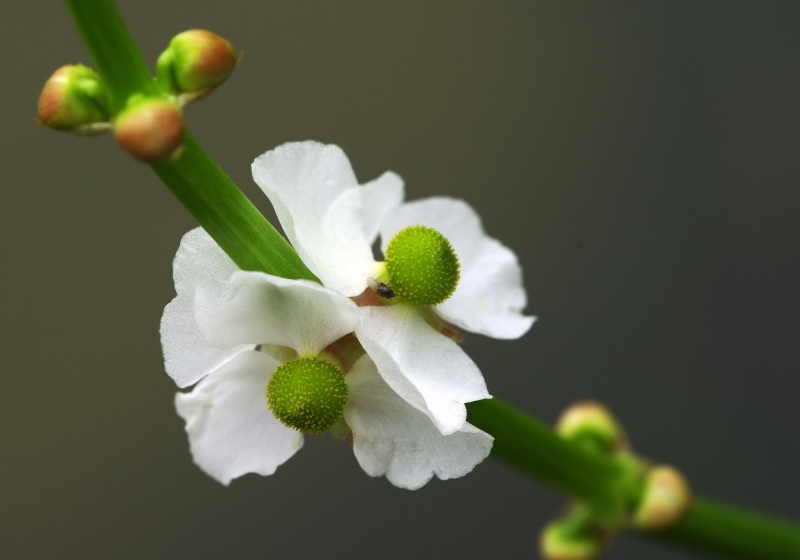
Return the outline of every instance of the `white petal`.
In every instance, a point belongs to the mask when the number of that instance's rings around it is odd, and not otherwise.
[[[209,279],[223,280],[238,269],[235,265],[202,228],[197,228],[184,235],[173,263],[174,278],[177,295],[166,307],[162,317],[160,331],[166,371],[175,381],[179,387],[186,387],[193,384],[235,355],[250,347],[244,346],[217,348],[207,343],[194,318],[194,297],[197,286],[203,281]]]
[[[362,217],[363,195],[346,155],[338,146],[309,142],[285,144],[258,157],[252,165],[253,178],[271,200],[285,233],[303,261],[325,286],[351,297],[360,294],[367,287],[367,278],[374,275],[375,265],[369,240],[366,235]]]
[[[281,424],[272,414],[266,403],[266,386],[278,362],[261,352],[250,351],[240,354],[204,379],[189,393],[178,393],[176,397],[176,410],[185,421],[192,455],[196,464],[211,476],[226,485],[233,479],[251,472],[269,476],[304,445],[302,434]]]
[[[363,200],[362,217],[365,236],[371,246],[374,242],[378,234],[380,225],[387,213],[396,208],[402,203],[404,196],[404,184],[402,178],[393,172],[385,172],[383,175],[363,186]]]
[[[460,430],[447,436],[441,434],[426,415],[412,407],[396,394],[378,374],[375,364],[365,355],[345,377],[350,392],[344,418],[352,431],[354,453],[361,467],[371,476],[386,476],[391,483],[401,488],[416,489],[427,483],[434,475],[443,480],[464,476],[489,455],[493,441],[492,437],[468,423],[463,424]]]
[[[314,282],[303,280],[290,280],[258,272],[237,271],[224,281],[215,280],[202,283],[197,290],[195,300],[195,318],[207,340],[216,346],[225,347],[243,344],[258,344],[263,343],[291,347],[300,353],[309,352],[317,353],[330,343],[354,330],[358,317],[357,307],[351,300]]]
[[[382,377],[397,394],[414,407],[428,415],[441,433],[447,435],[455,432],[463,426],[466,420],[466,409],[463,403],[490,398],[483,378],[478,368],[456,343],[430,327],[422,317],[415,306],[407,303],[387,306],[359,307],[360,321],[356,328],[356,335],[369,356],[374,360]]]
[[[387,215],[381,227],[383,252],[395,233],[410,225],[425,225],[439,231],[450,241],[459,259],[461,267],[461,277],[455,293],[447,300],[435,308],[439,314],[449,322],[466,330],[501,339],[515,339],[526,333],[536,318],[521,314],[526,305],[526,293],[522,284],[522,272],[515,254],[501,243],[485,234],[479,216],[465,201],[444,197],[434,197],[404,204]]]

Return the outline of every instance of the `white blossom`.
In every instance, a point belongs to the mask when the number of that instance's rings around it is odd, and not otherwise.
[[[190,391],[176,394],[176,410],[185,421],[193,459],[204,471],[224,484],[248,472],[270,475],[303,446],[303,434],[282,424],[271,412],[266,401],[266,388],[275,369],[285,360],[298,356],[313,356],[354,329],[359,320],[359,310],[351,300],[314,282],[284,279],[262,273],[241,271],[200,227],[184,235],[173,265],[177,297],[166,307],[160,328],[167,372],[183,388],[195,385]],[[358,463],[371,476],[384,476],[396,486],[412,489],[421,487],[434,475],[444,480],[465,475],[488,455],[494,438],[467,423],[450,435],[442,435],[427,416],[405,402],[383,380],[369,356],[362,356],[345,375],[349,395],[344,412]]]
[[[527,302],[517,258],[511,250],[484,233],[479,217],[465,201],[440,196],[404,204],[403,180],[392,171],[360,186],[346,156],[338,146],[309,142],[284,144],[256,159],[252,165],[253,177],[272,202],[285,233],[305,264],[325,286],[359,302],[356,334],[387,384],[412,406],[428,415],[442,434],[452,434],[462,429],[466,421],[465,403],[490,398],[482,374],[472,360],[444,332],[444,321],[466,330],[501,339],[516,339],[528,331],[535,318],[521,314]],[[383,252],[394,234],[409,225],[424,225],[437,230],[449,240],[460,262],[461,277],[453,296],[440,304],[427,309],[407,302],[382,301],[378,298],[365,298],[371,278],[381,275],[382,263],[374,259],[371,247],[380,234]]]

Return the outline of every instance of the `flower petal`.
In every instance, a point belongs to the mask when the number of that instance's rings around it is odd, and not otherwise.
[[[223,251],[202,228],[197,228],[184,235],[173,263],[174,278],[177,295],[166,307],[161,322],[160,330],[166,370],[180,388],[192,385],[235,355],[249,348],[245,346],[217,348],[207,343],[194,318],[194,300],[196,287],[203,281],[209,279],[223,280],[238,269]]]
[[[367,286],[367,278],[374,275],[375,264],[362,219],[363,195],[349,161],[343,151],[336,145],[325,145],[315,142],[287,143],[258,157],[252,164],[252,172],[255,181],[270,199],[286,234],[303,261],[325,286],[350,297],[360,294]]]
[[[362,217],[365,236],[371,247],[378,234],[380,225],[387,213],[396,208],[402,203],[404,196],[404,182],[400,176],[392,172],[386,172],[378,178],[364,185],[362,191],[363,198]]]
[[[441,433],[447,435],[458,431],[466,422],[466,409],[463,403],[490,398],[484,380],[478,368],[457,344],[428,325],[415,306],[407,304],[384,306],[371,306],[359,308],[360,319],[355,332],[366,352],[375,362],[381,375],[391,388],[412,406],[428,415]]]
[[[314,282],[303,280],[290,280],[258,272],[236,271],[225,281],[213,280],[202,283],[197,290],[195,300],[195,318],[206,338],[212,344],[223,347],[245,344],[258,344],[263,343],[291,347],[300,353],[307,352],[317,353],[330,343],[353,331],[358,319],[357,307],[351,300]]]
[[[371,476],[385,476],[395,486],[412,490],[422,487],[435,475],[442,480],[464,476],[489,455],[493,442],[493,437],[465,422],[456,433],[445,436],[440,433],[425,414],[412,407],[396,394],[378,374],[376,366],[368,356],[363,356],[345,377],[350,392],[344,417],[353,434],[353,449],[359,464]]]
[[[226,485],[233,479],[251,472],[269,476],[304,445],[302,434],[281,424],[272,414],[266,403],[266,386],[278,362],[264,353],[248,351],[238,355],[202,380],[190,393],[177,393],[176,398],[176,410],[185,421],[192,455],[196,464],[212,477]]]
[[[461,277],[455,293],[446,301],[435,307],[436,311],[449,322],[466,330],[501,339],[511,339],[518,338],[527,332],[536,318],[521,314],[527,303],[526,293],[522,284],[522,272],[515,254],[501,243],[485,234],[479,216],[465,201],[444,197],[434,197],[404,204],[388,214],[381,226],[382,246],[384,250],[395,233],[410,225],[425,225],[439,231],[450,241],[459,259],[461,267]]]

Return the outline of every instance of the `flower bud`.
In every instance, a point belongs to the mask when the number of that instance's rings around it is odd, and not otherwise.
[[[170,92],[179,94],[194,93],[204,94],[223,82],[232,72],[238,63],[239,58],[230,43],[222,37],[208,31],[196,29],[180,33],[171,40],[169,46],[158,58],[156,70],[159,82]]]
[[[634,513],[634,523],[637,528],[645,530],[660,530],[670,527],[684,516],[691,506],[693,499],[687,480],[680,472],[670,466],[660,465],[651,469],[647,474],[641,499]]]
[[[556,432],[566,439],[577,442],[606,454],[615,452],[626,446],[625,437],[623,431],[613,416],[602,404],[591,401],[584,401],[572,405],[563,412],[556,425]]]
[[[44,126],[58,130],[74,132],[78,134],[89,135],[96,134],[109,130],[110,113],[108,96],[105,88],[96,72],[84,65],[64,65],[54,72],[46,82],[38,101],[38,120]]]
[[[348,390],[342,369],[330,361],[316,357],[300,357],[284,363],[276,369],[267,386],[267,404],[277,419],[285,425],[305,433],[322,433],[332,428],[342,418],[348,394]]]
[[[174,158],[180,155],[184,130],[182,115],[175,104],[165,99],[147,98],[134,100],[127,108],[120,113],[114,123],[114,134],[119,144],[134,157],[144,162],[150,162]]]
[[[406,227],[397,233],[389,242],[386,252],[386,270],[389,276],[389,284],[394,293],[413,303],[427,306],[442,303],[454,293],[460,277],[460,265],[456,254],[449,241],[435,229],[420,225]]]
[[[586,529],[577,531],[570,519],[552,521],[543,529],[540,540],[540,548],[541,556],[546,560],[591,560],[597,558],[604,551],[607,539],[601,531]]]

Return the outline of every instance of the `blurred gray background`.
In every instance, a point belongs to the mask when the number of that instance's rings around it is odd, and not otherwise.
[[[272,2],[125,0],[118,3],[147,60],[152,63],[174,33],[197,26],[221,33],[246,55],[233,78],[207,100],[187,110],[189,127],[215,159],[272,220],[275,214],[248,174],[253,157],[286,141],[312,139],[342,145],[362,182],[390,169],[405,177],[409,199],[441,194],[465,198],[481,212],[487,231],[514,249],[523,264],[530,306],[541,321],[520,341],[505,342],[470,336],[464,346],[483,370],[491,392],[549,423],[574,400],[596,397],[616,411],[640,453],[683,468],[697,492],[780,514],[800,518],[800,407],[800,6],[795,2]],[[560,512],[565,499],[490,458],[467,477],[409,492],[363,474],[347,445],[325,436],[306,438],[306,447],[270,478],[249,475],[224,488],[192,464],[182,423],[173,410],[174,383],[164,374],[157,328],[163,307],[173,296],[171,261],[182,235],[196,224],[147,167],[134,162],[106,136],[88,140],[40,129],[32,121],[41,84],[60,64],[90,61],[63,4],[49,0],[10,1],[0,5],[1,84],[0,315],[0,555],[4,558],[388,558],[536,558],[538,530]],[[691,554],[624,536],[608,552],[608,559],[679,559]]]

